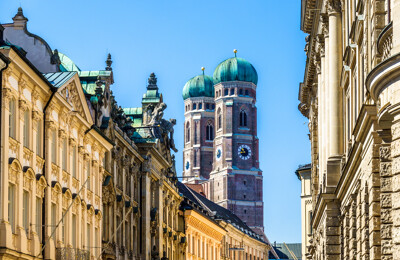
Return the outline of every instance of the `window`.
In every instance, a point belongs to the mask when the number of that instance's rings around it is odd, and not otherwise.
[[[244,210],[244,214],[247,214],[247,210],[245,208]]]
[[[210,109],[210,104],[208,103],[206,103],[206,108],[207,110]]]
[[[52,161],[55,165],[57,156],[56,152],[57,148],[56,150],[56,131],[54,130],[52,131],[51,146]]]
[[[29,206],[29,192],[25,190],[23,190],[23,206],[22,210],[23,224],[23,228],[25,229],[26,233],[27,235],[29,231],[29,211],[30,213]]]
[[[230,90],[230,95],[234,95],[234,88],[233,88],[231,89]]]
[[[73,146],[72,149],[72,164],[71,166],[72,176],[76,178],[77,176],[77,171],[76,167],[77,155],[76,146]]]
[[[62,157],[62,169],[65,171],[67,171],[67,149],[68,145],[67,144],[67,138],[64,138],[63,140]]]
[[[9,103],[9,136],[15,139],[16,139],[16,115],[15,100],[13,99],[11,99]]]
[[[199,103],[199,110],[203,109],[202,108],[202,103]]]
[[[210,122],[209,121],[206,127],[206,140],[212,141],[213,140],[213,136],[214,132],[212,123]]]
[[[72,244],[73,248],[76,248],[77,247],[76,242],[76,228],[77,230],[76,221],[76,215],[74,214],[72,214]]]
[[[56,221],[57,220],[56,217],[56,213],[57,207],[55,203],[52,203],[51,206],[51,225],[52,233],[53,233],[55,229],[57,224]],[[55,237],[54,240],[56,241]]]
[[[11,226],[12,232],[13,233],[15,233],[15,201],[16,203],[15,196],[15,191],[16,189],[14,184],[9,184],[8,193],[8,220]]]
[[[246,180],[245,181],[244,179],[243,184],[246,185]]]
[[[65,244],[66,240],[65,242],[66,228],[66,222],[65,224],[66,218],[63,218],[62,221],[61,225],[62,235],[61,239]],[[63,210],[62,212],[62,216],[65,216],[65,212],[67,211]]]
[[[240,89],[239,91],[239,95],[243,95],[243,89]]]
[[[215,108],[215,104],[212,104],[212,110],[216,109]]]
[[[87,189],[91,190],[89,189],[91,189],[91,185],[90,170],[90,160],[88,160],[86,164],[87,164],[86,167],[86,171],[87,185]],[[122,176],[120,179],[121,183],[122,181]],[[122,188],[122,185],[121,186]]]
[[[229,91],[229,89],[224,89],[224,96],[227,96]]]
[[[95,256],[98,257],[99,257],[100,248],[101,247],[97,246],[97,243],[99,235],[98,232],[99,234],[98,228],[95,228],[95,242],[94,240],[95,246],[94,244],[95,248],[95,253],[96,251]]]
[[[193,105],[193,110],[196,110],[197,106],[195,102]]]
[[[190,126],[189,122],[187,122],[186,127],[186,142],[190,142]]]
[[[42,239],[42,200],[40,197],[36,197],[36,216],[35,225],[36,233],[38,234],[40,242]]]
[[[249,95],[249,91],[247,90],[245,90],[245,96],[248,96]]]
[[[29,147],[29,132],[30,134],[29,124],[30,114],[28,110],[27,109],[24,113],[24,117],[23,132],[23,143],[24,147],[30,148]]]
[[[247,116],[246,112],[242,109],[240,113],[240,126],[247,126]]]
[[[91,243],[90,238],[91,238],[90,234],[90,230],[91,230],[90,224],[87,224],[87,243],[86,247],[89,252],[91,248]]]
[[[37,121],[37,125],[36,142],[36,153],[38,156],[42,156],[42,121],[40,120]]]
[[[217,111],[218,119],[218,129],[221,129],[222,127],[222,119],[221,108],[218,108],[218,113]]]

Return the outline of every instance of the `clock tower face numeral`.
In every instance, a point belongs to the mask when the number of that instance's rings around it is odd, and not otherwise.
[[[220,147],[218,147],[216,151],[216,159],[217,161],[221,160],[222,156],[222,148]]]
[[[247,160],[251,158],[251,148],[247,145],[240,145],[238,148],[238,154],[239,158],[241,158],[243,160]]]

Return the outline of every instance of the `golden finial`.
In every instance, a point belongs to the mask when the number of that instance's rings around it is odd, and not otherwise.
[[[203,73],[204,76],[205,67],[201,67],[201,69]]]
[[[236,57],[237,49],[234,49],[233,52],[235,53],[235,57]]]

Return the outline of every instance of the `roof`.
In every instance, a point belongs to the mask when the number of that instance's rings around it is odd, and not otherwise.
[[[205,196],[204,190],[202,185],[200,184],[185,184],[185,185],[199,194]]]
[[[199,75],[194,77],[187,81],[183,89],[182,94],[184,101],[188,98],[195,97],[214,97],[214,89],[213,78],[209,76],[202,74],[204,75]]]
[[[73,77],[76,73],[76,72],[72,71],[74,72],[62,72],[46,73],[42,75],[55,87],[58,88],[60,87]]]
[[[300,260],[302,259],[301,243],[275,243],[272,245],[275,251],[278,255],[279,259],[294,259],[296,258]],[[270,252],[269,259],[276,259],[278,258],[274,257]]]
[[[300,172],[303,171],[307,170],[311,170],[311,163],[307,164],[301,165],[299,165],[297,171],[296,169],[295,173],[299,179],[300,181]]]
[[[60,71],[66,72],[67,71],[80,71],[80,69],[69,57],[62,53],[58,52],[58,56],[59,56],[61,62],[60,67]]]
[[[200,208],[206,211],[208,211],[214,216],[209,216],[216,220],[220,219],[233,225],[237,229],[253,238],[265,243],[266,242],[262,241],[260,236],[258,235],[249,227],[237,216],[229,210],[207,199],[205,196],[201,195],[181,182],[178,182],[177,185],[179,191],[185,199],[189,200],[195,204]]]
[[[138,107],[134,108],[123,108],[124,113],[127,115],[142,115],[142,107]]]
[[[251,82],[257,85],[258,81],[258,75],[255,69],[252,64],[244,59],[236,57],[232,57],[220,63],[215,70],[213,76],[214,84],[217,84],[221,82],[242,81],[247,82]]]

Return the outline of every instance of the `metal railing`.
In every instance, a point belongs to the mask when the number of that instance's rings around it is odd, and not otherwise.
[[[90,258],[90,252],[87,250],[78,249],[70,248],[56,248],[56,260],[89,260]]]

